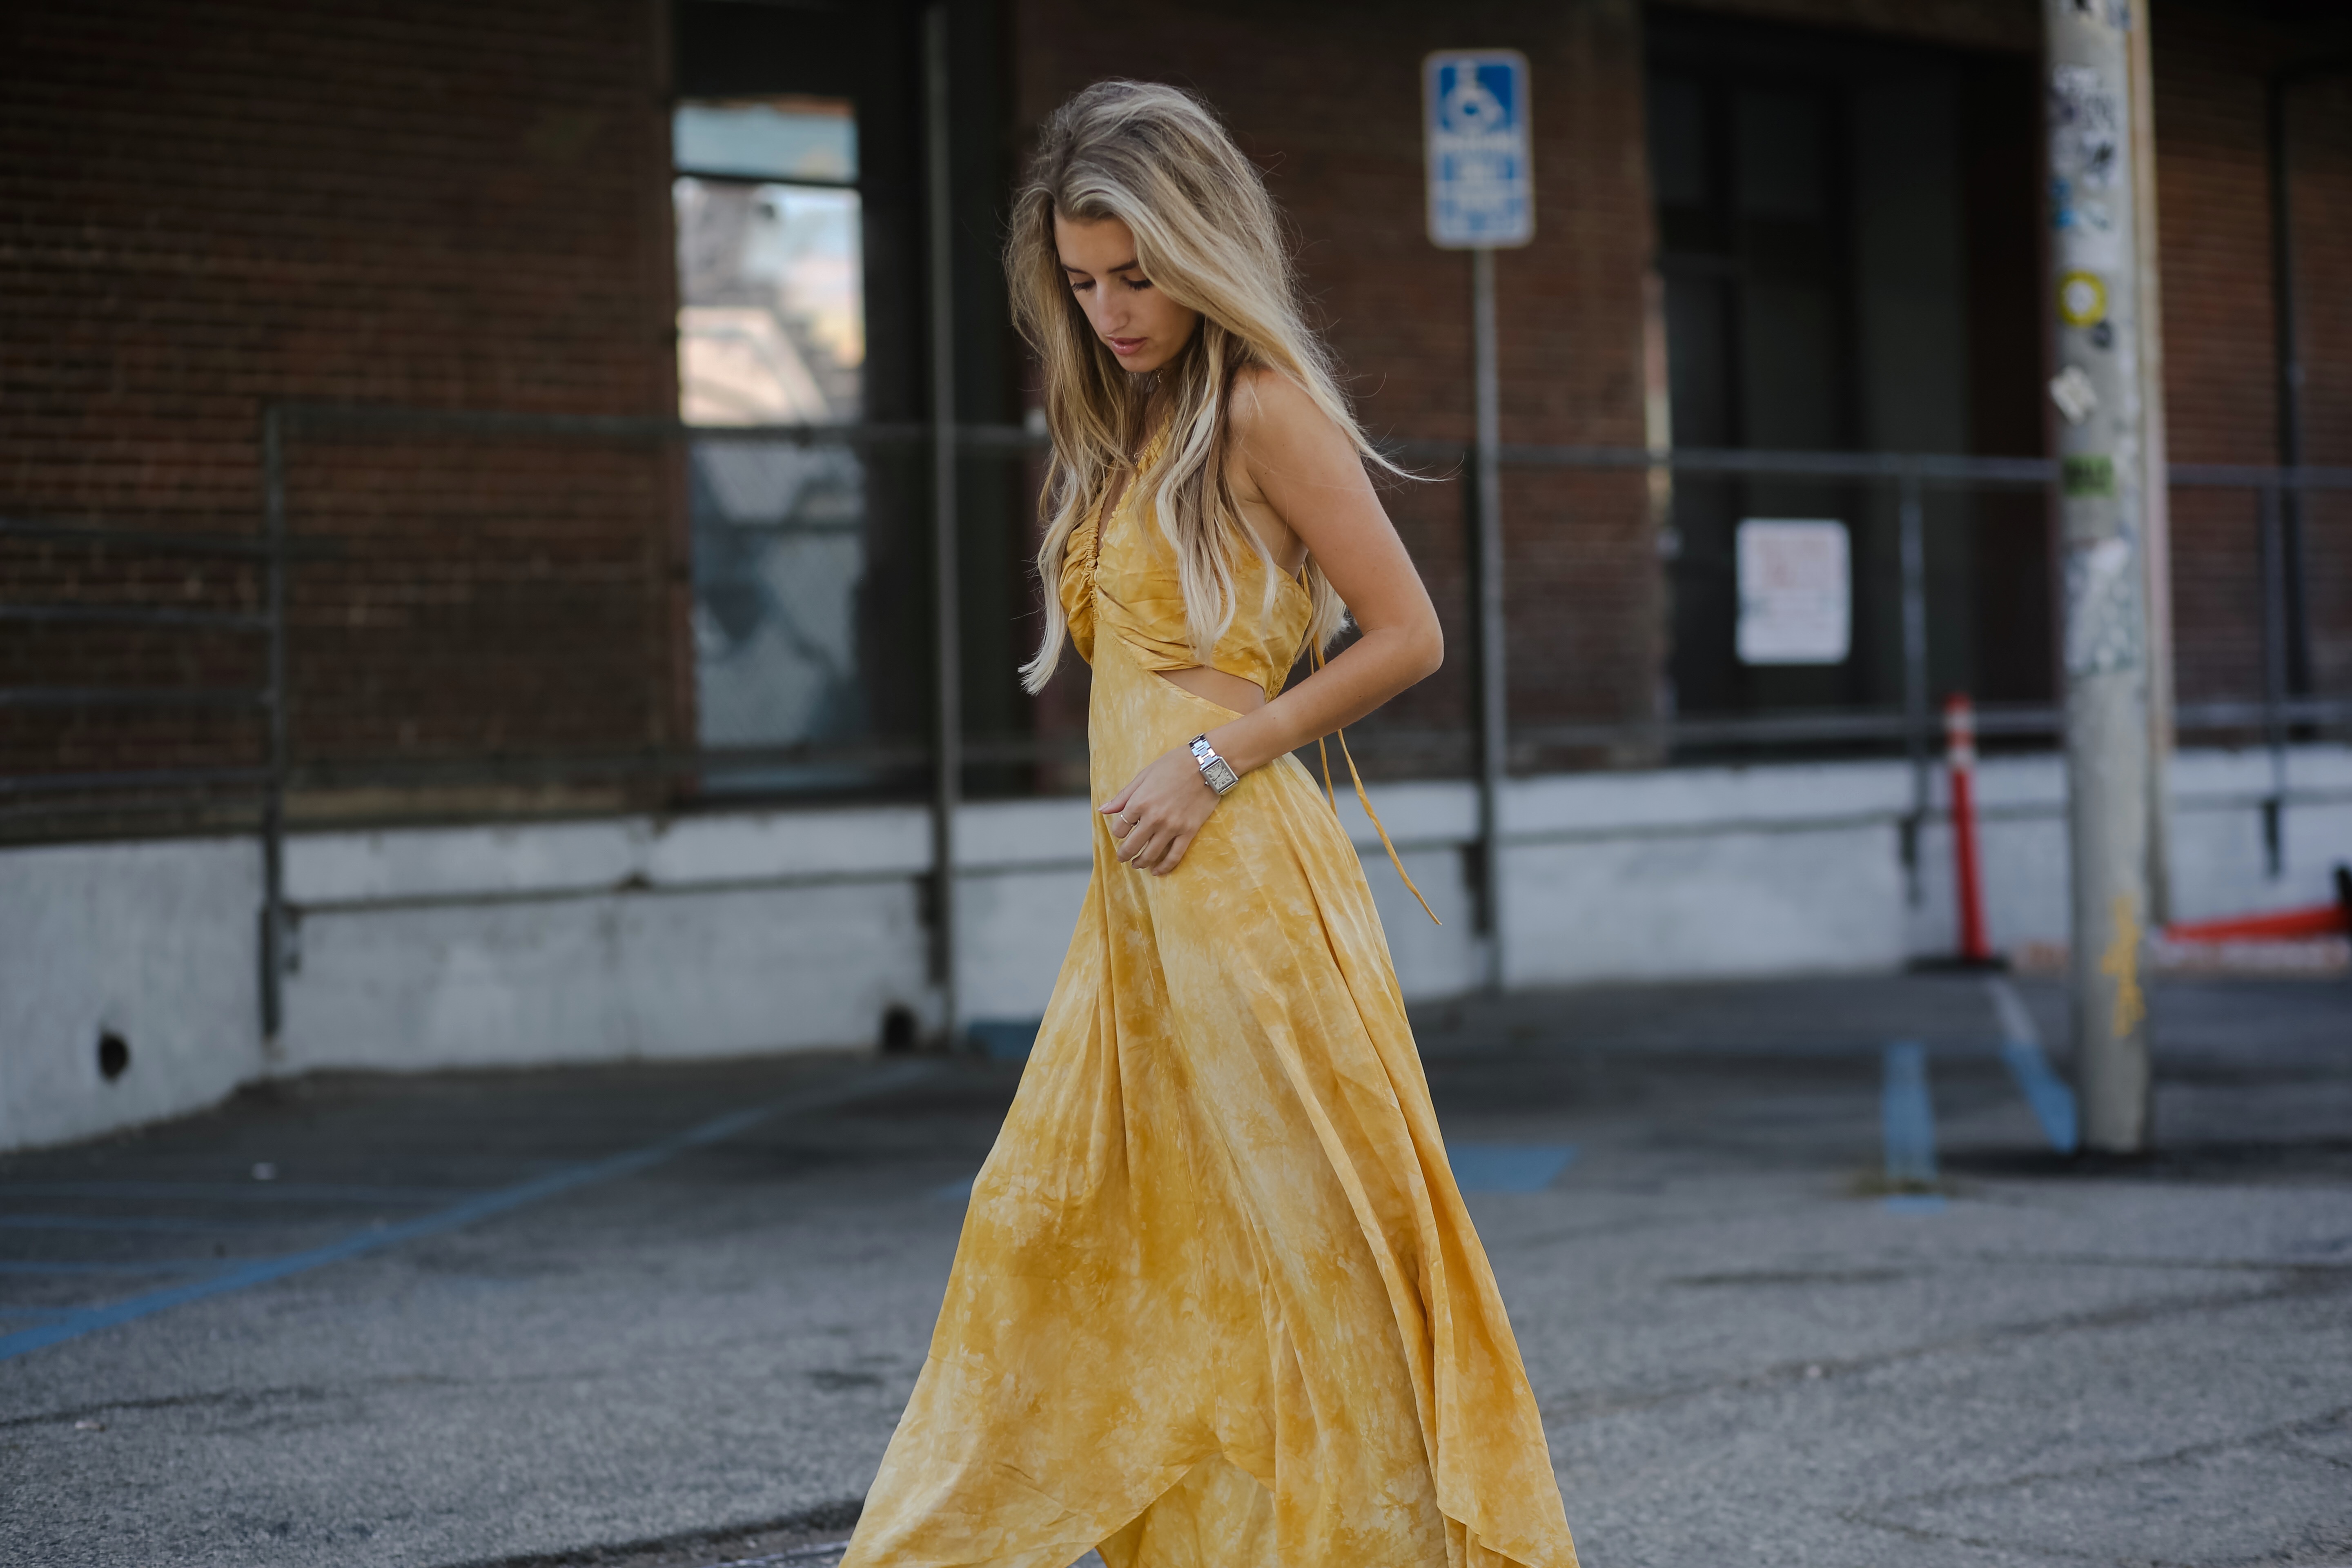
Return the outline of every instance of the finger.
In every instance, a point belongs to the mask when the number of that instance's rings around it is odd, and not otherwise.
[[[1195,836],[1188,833],[1178,836],[1171,843],[1155,868],[1155,874],[1163,876],[1169,874],[1180,865]]]
[[[1131,781],[1129,784],[1121,789],[1117,795],[1098,808],[1104,814],[1114,814],[1123,810],[1135,787],[1135,781]]]
[[[1165,831],[1155,827],[1139,832],[1134,837],[1139,847],[1129,861],[1137,869],[1148,869],[1155,863],[1168,838]]]

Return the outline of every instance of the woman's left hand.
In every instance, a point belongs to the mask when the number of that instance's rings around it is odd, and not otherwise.
[[[1177,867],[1220,800],[1202,776],[1189,746],[1178,746],[1148,763],[1121,792],[1101,806],[1117,846],[1117,857],[1135,868],[1164,876]]]

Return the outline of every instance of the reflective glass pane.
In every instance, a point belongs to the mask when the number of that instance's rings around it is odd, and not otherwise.
[[[1738,207],[1743,214],[1755,216],[1801,219],[1821,218],[1828,210],[1830,128],[1826,108],[1819,99],[1807,95],[1759,89],[1739,91],[1733,102]]]
[[[845,448],[738,442],[699,442],[692,454],[698,713],[701,742],[709,746],[763,746],[856,737],[865,730],[857,656],[856,599],[865,571],[863,471],[856,455]]]
[[[707,101],[678,105],[673,115],[674,166],[682,171],[781,180],[850,183],[858,178],[856,121],[846,100],[780,98],[772,100]]]
[[[1704,206],[1710,199],[1705,96],[1697,82],[1669,77],[1655,77],[1649,85],[1648,104],[1651,169],[1655,200],[1664,206]]]
[[[839,423],[859,418],[865,346],[860,198],[856,191],[685,178],[675,181],[680,288],[679,353],[681,417],[694,424]]]

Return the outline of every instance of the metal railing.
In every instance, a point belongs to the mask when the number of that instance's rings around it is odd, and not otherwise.
[[[291,524],[288,474],[291,446],[305,437],[374,432],[470,438],[503,437],[629,444],[751,442],[936,450],[1004,458],[1043,449],[1043,436],[1018,426],[877,423],[845,426],[698,426],[670,419],[285,403],[266,410],[261,435],[263,518],[255,536],[227,537],[25,519],[0,519],[0,539],[96,546],[119,552],[215,555],[253,562],[260,569],[257,605],[238,610],[197,610],[161,604],[0,603],[0,622],[28,626],[84,624],[263,638],[263,679],[236,687],[0,686],[0,710],[196,707],[262,715],[261,753],[248,763],[0,773],[0,820],[205,807],[242,814],[260,840],[263,866],[261,1011],[266,1037],[278,1030],[289,935],[284,854],[289,792],[351,785],[400,787],[449,781],[573,784],[588,779],[687,783],[730,769],[814,762],[923,771],[946,753],[969,765],[1083,756],[1075,736],[966,737],[956,703],[940,698],[962,689],[956,639],[941,639],[933,677],[937,722],[924,742],[878,740],[762,746],[678,746],[348,762],[299,760],[290,721],[289,576],[300,561],[341,559],[340,542],[303,537]],[[1504,444],[1504,468],[1645,472],[1695,479],[1841,481],[1893,489],[1899,544],[1902,699],[1898,710],[1629,718],[1513,726],[1510,740],[1520,748],[1628,746],[1663,756],[1678,747],[1901,742],[1912,779],[1903,839],[1915,858],[1917,829],[1930,819],[1936,721],[1929,696],[1926,495],[1937,488],[2055,492],[2060,468],[2050,459]],[[2258,698],[2181,704],[2174,715],[2179,732],[2259,732],[2272,755],[2272,792],[2264,813],[2274,853],[2287,795],[2286,748],[2297,728],[2352,724],[2352,699],[2291,694],[2287,689],[2287,563],[2280,530],[2284,496],[2352,489],[2352,468],[2174,465],[2172,488],[2252,490],[2260,503],[2262,690]],[[1986,709],[1979,726],[1987,736],[2053,737],[2062,730],[2059,710],[2046,705]],[[1412,463],[1468,466],[1469,447],[1454,442],[1406,441],[1391,449]],[[955,789],[930,791],[933,815],[952,813]],[[1489,824],[1499,773],[1480,769]],[[935,865],[933,910],[947,909],[945,871]],[[952,931],[934,932],[940,960],[951,958]]]

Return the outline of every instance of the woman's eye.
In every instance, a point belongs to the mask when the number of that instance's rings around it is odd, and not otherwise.
[[[1127,280],[1131,289],[1138,291],[1149,289],[1152,286],[1150,280],[1146,279],[1132,279]]]

